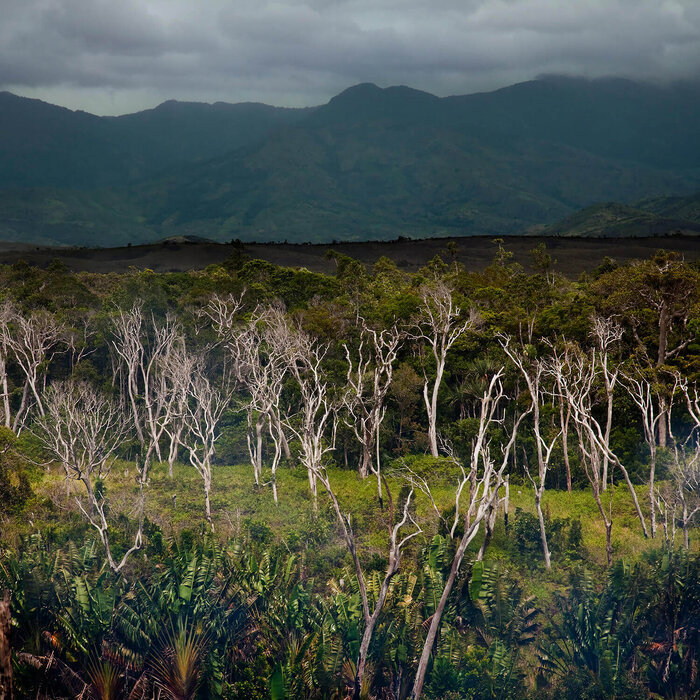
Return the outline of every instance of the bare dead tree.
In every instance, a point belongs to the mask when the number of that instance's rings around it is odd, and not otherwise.
[[[680,512],[680,520],[683,532],[683,544],[686,549],[690,548],[689,539],[690,529],[700,510],[700,447],[696,441],[692,448],[674,444],[673,449],[674,460],[672,466],[672,475],[674,486],[674,505],[678,504]],[[674,506],[673,515],[675,516],[676,509]]]
[[[638,334],[638,320],[632,324],[632,331],[640,349],[659,371],[671,360],[679,356],[693,340],[695,334],[688,323],[698,294],[697,273],[693,273],[677,254],[669,253],[654,256],[654,260],[632,266],[645,271],[646,282],[635,286],[635,293],[657,314],[658,336],[658,344],[655,358]],[[658,423],[658,443],[660,447],[666,447],[667,429],[667,416],[669,409],[665,404],[666,396],[661,392],[659,411],[664,416]],[[670,347],[674,329],[680,334],[677,345]]]
[[[665,545],[670,548],[674,548],[678,524],[683,534],[683,546],[688,550],[690,545],[690,530],[700,512],[700,446],[696,432],[683,441],[678,441],[670,430],[667,436],[671,442],[672,461],[669,467],[670,479],[655,489],[655,506],[662,519],[661,523],[664,534]],[[669,424],[671,416],[669,412]]]
[[[267,382],[273,378],[269,376],[274,368],[261,361],[264,340],[255,318],[235,337],[235,341],[230,343],[236,375],[239,382],[248,391],[248,399],[242,402],[247,418],[247,431],[246,436],[248,449],[256,486],[260,485],[262,479],[263,437],[270,396]],[[284,364],[280,363],[283,377],[286,369]]]
[[[213,533],[214,526],[211,514],[210,495],[212,483],[212,459],[215,453],[215,445],[220,435],[219,424],[224,411],[229,407],[232,395],[232,384],[226,371],[218,384],[214,384],[208,379],[204,362],[200,361],[194,369],[187,388],[188,400],[185,411],[185,423],[188,435],[185,444],[191,464],[202,477],[205,497],[205,511],[206,519]]]
[[[650,380],[639,367],[635,366],[631,370],[622,374],[622,384],[633,401],[639,409],[641,415],[644,438],[650,453],[648,496],[650,508],[650,532],[653,539],[656,534],[656,513],[658,500],[655,485],[655,476],[657,461],[657,434],[659,422],[671,414],[672,404],[664,397],[660,397],[659,386]]]
[[[202,310],[202,315],[210,320],[222,343],[229,343],[235,336],[239,329],[239,315],[243,305],[244,291],[241,295],[237,297],[231,294],[224,296],[216,294],[211,297],[208,303]]]
[[[154,455],[162,461],[160,443],[177,407],[176,396],[167,385],[169,378],[163,371],[165,367],[173,367],[170,355],[176,355],[178,346],[183,342],[177,323],[169,315],[161,325],[152,315],[149,322],[145,320],[141,304],[135,303],[129,311],[119,310],[112,320],[112,331],[111,346],[117,358],[117,366],[124,376],[125,391],[131,410],[133,421],[141,448],[142,471],[147,475]]]
[[[284,424],[291,433],[297,437],[301,445],[300,460],[307,469],[310,488],[317,508],[317,476],[322,466],[324,455],[335,449],[337,406],[329,395],[328,384],[323,367],[323,361],[329,349],[328,345],[319,342],[300,329],[287,326],[287,337],[278,337],[278,342],[285,342],[288,369],[295,380],[300,393],[300,410],[294,415],[284,417]],[[330,431],[330,440],[326,439]]]
[[[237,298],[230,295],[223,298],[216,296],[212,298],[204,313],[211,320],[220,339],[228,351],[236,380],[246,390],[247,398],[243,403],[247,418],[247,443],[256,485],[260,485],[262,479],[263,455],[263,432],[266,425],[273,447],[270,483],[272,487],[274,501],[278,502],[276,473],[283,453],[288,455],[289,451],[281,414],[282,391],[289,364],[287,342],[289,335],[283,307],[278,304],[256,307],[246,324],[241,324],[237,317],[242,305],[242,297]]]
[[[230,345],[238,381],[246,389],[248,397],[244,402],[248,425],[247,443],[256,485],[260,485],[262,480],[263,456],[263,432],[266,425],[274,447],[271,469],[274,501],[277,502],[276,471],[282,455],[283,430],[281,426],[280,402],[282,389],[288,366],[285,356],[280,352],[280,344],[268,341],[275,331],[275,322],[271,317],[279,312],[270,309],[264,310],[256,309],[247,325],[236,337]]]
[[[506,471],[519,427],[526,413],[521,414],[514,422],[512,433],[506,445],[502,447],[502,459],[498,465],[492,457],[490,443],[487,437],[488,428],[499,420],[498,413],[505,394],[502,383],[504,369],[500,368],[492,377],[482,397],[478,431],[472,449],[467,470],[459,460],[455,461],[461,473],[455,491],[455,518],[451,531],[451,537],[455,537],[457,525],[461,516],[464,533],[456,548],[449,574],[429,626],[418,665],[411,698],[417,700],[421,697],[429,661],[447,602],[455,583],[468,546],[478,534],[481,525],[499,499],[499,491],[505,482]]]
[[[94,353],[96,349],[93,344],[94,339],[97,334],[96,314],[93,310],[80,315],[73,327],[68,328],[66,341],[70,358],[70,366],[72,371],[80,362],[88,356]]]
[[[6,301],[0,308],[0,385],[2,392],[2,403],[4,415],[4,424],[7,428],[11,428],[12,424],[8,376],[7,366],[11,356],[11,346],[10,342],[11,328],[11,321],[15,311],[14,307],[10,302]]]
[[[535,505],[539,523],[542,548],[546,568],[551,569],[551,557],[547,541],[545,521],[542,509],[542,499],[545,491],[547,474],[553,450],[560,433],[557,433],[549,442],[542,434],[540,407],[545,395],[544,379],[547,375],[545,363],[539,359],[529,359],[524,349],[514,347],[509,336],[501,334],[498,339],[504,351],[524,378],[530,398],[533,429],[535,440],[538,468],[537,481],[531,474],[526,461],[524,462],[526,473],[533,487],[535,500]]]
[[[569,436],[569,428],[571,416],[571,408],[566,399],[562,389],[560,377],[558,375],[554,378],[557,383],[556,390],[559,409],[559,414],[562,442],[562,451],[566,474],[567,490],[570,494],[572,491],[572,480],[568,440]]]
[[[402,550],[409,541],[423,531],[410,512],[411,501],[414,494],[414,487],[410,489],[402,508],[402,514],[399,520],[395,522],[394,505],[388,485],[385,485],[389,502],[389,542],[388,563],[373,610],[371,609],[366,582],[357,551],[355,536],[352,527],[350,514],[343,513],[324,466],[319,462],[315,468],[315,479],[322,484],[328,496],[341,529],[345,543],[352,558],[358,583],[363,612],[364,627],[357,660],[353,697],[359,700],[364,679],[369,648],[376,625],[389,593],[391,581],[399,570]],[[410,523],[413,527],[412,531],[401,537],[401,530]]]
[[[590,422],[582,417],[591,415],[596,375],[595,364],[587,362],[587,358],[577,348],[573,348],[564,343],[564,349],[561,353],[557,347],[552,346],[552,356],[548,363],[549,372],[555,377],[557,388],[562,394],[572,412],[585,474],[588,480],[606,532],[606,553],[608,566],[612,564],[612,529],[613,525],[612,506],[612,492],[610,493],[607,512],[602,500],[603,489],[602,484],[602,451],[595,438],[595,432]]]
[[[110,543],[107,502],[104,483],[112,468],[119,447],[127,435],[131,425],[120,405],[99,393],[90,384],[69,380],[50,386],[45,393],[45,415],[37,418],[32,431],[50,454],[62,464],[67,479],[78,481],[85,487],[86,499],[76,498],[76,503],[88,521],[97,531],[104,547],[109,566],[115,572],[121,571],[130,556],[142,546],[145,477],[142,470],[137,469],[137,481],[139,492],[136,508],[138,527],[131,546],[118,563],[113,556]]]
[[[623,334],[622,326],[612,317],[593,316],[591,320],[592,326],[591,334],[600,352],[600,364],[605,385],[606,403],[607,412],[604,433],[605,442],[609,445],[612,426],[614,393],[619,374],[619,370],[611,368],[610,359],[610,352],[621,339]],[[603,451],[602,478],[602,488],[606,491],[608,481],[609,457],[606,451]]]
[[[700,431],[700,395],[698,392],[697,385],[690,386],[688,379],[676,371],[674,374],[675,381],[674,392],[679,391],[686,406],[690,417],[696,429]]]
[[[676,535],[677,511],[678,504],[673,486],[669,486],[663,485],[661,489],[657,486],[655,490],[655,506],[661,518],[661,525],[664,535],[664,543],[667,548],[674,548]]]
[[[275,504],[278,501],[276,473],[284,452],[289,455],[289,450],[282,417],[282,395],[284,384],[288,371],[288,364],[284,344],[287,325],[284,310],[279,304],[264,308],[260,308],[255,311],[251,319],[251,331],[255,330],[253,347],[257,350],[247,376],[247,383],[253,409],[266,418],[269,435],[273,445],[273,452],[270,466],[271,472],[271,483]]]
[[[183,438],[188,397],[188,386],[199,361],[197,355],[189,350],[183,336],[176,336],[166,353],[161,354],[158,364],[158,380],[153,389],[157,397],[155,403],[158,408],[154,413],[157,419],[158,432],[156,436],[159,441],[161,429],[167,435],[169,444],[168,453],[168,469],[170,478],[174,477],[174,465],[177,459],[179,447],[184,445]]]
[[[258,327],[259,316],[258,308],[248,323],[242,324],[238,314],[242,307],[242,298],[231,295],[224,297],[214,295],[204,309],[202,314],[210,319],[221,342],[228,351],[234,376],[239,385],[248,393],[248,398],[242,402],[242,407],[246,414],[247,424],[246,439],[256,487],[260,485],[262,477],[262,464],[263,436],[266,419],[265,413],[257,409],[252,394],[264,392],[263,384],[265,369],[259,358],[263,341],[261,333]]]
[[[559,364],[554,374],[559,376],[558,382],[567,393],[567,399],[570,405],[575,422],[581,426],[590,446],[596,448],[590,456],[596,461],[600,457],[602,473],[598,482],[603,491],[603,478],[607,478],[606,466],[611,463],[618,468],[622,474],[632,498],[645,539],[649,537],[645,518],[641,509],[637,495],[626,468],[610,446],[610,426],[612,411],[611,394],[619,378],[619,368],[611,369],[610,364],[608,340],[603,339],[599,349],[592,349],[587,357],[580,353],[573,353],[573,364],[568,365],[575,368],[573,373],[568,375],[578,377],[576,385],[580,391],[572,393],[568,392],[566,384],[562,382],[563,376],[560,371],[564,365]],[[608,411],[604,428],[592,411],[593,387],[600,375],[604,378]],[[608,338],[615,338],[622,332],[613,323]],[[581,391],[585,386],[586,392]],[[569,388],[575,385],[570,383]],[[550,367],[554,368],[556,362]]]
[[[361,328],[361,340],[354,358],[347,344],[344,347],[348,365],[347,376],[347,390],[343,398],[343,402],[351,418],[349,424],[362,448],[362,454],[358,472],[365,479],[371,471],[376,475],[379,500],[382,504],[380,449],[379,431],[386,412],[385,400],[393,378],[393,365],[400,347],[403,334],[396,324],[380,331],[370,328],[364,319],[358,317],[358,323]]]
[[[612,495],[610,495],[607,512],[602,500],[603,456],[607,455],[610,462],[622,472],[633,500],[638,517],[645,537],[648,537],[646,525],[636,494],[627,471],[611,448],[604,430],[594,415],[593,408],[595,389],[601,370],[599,353],[595,348],[587,355],[577,349],[567,347],[562,354],[555,347],[548,363],[548,370],[555,378],[557,387],[562,390],[571,409],[577,433],[584,469],[606,530],[606,549],[608,564],[612,564],[612,547],[611,538],[613,522],[612,513]]]
[[[115,352],[119,361],[118,366],[125,370],[126,393],[131,407],[133,421],[139,441],[142,446],[146,443],[139,405],[141,394],[140,377],[141,369],[144,364],[145,349],[143,339],[143,314],[142,307],[136,302],[130,311],[119,310],[113,321],[113,336],[111,345]]]
[[[671,408],[668,414],[668,434],[671,440],[673,457],[672,470],[673,493],[671,500],[673,510],[671,518],[675,528],[675,513],[680,508],[680,519],[683,532],[683,543],[685,548],[689,550],[689,530],[700,510],[700,398],[696,386],[690,387],[686,378],[676,373],[675,391],[679,391],[685,400],[688,411],[694,425],[693,429],[683,442],[676,438],[672,431]]]
[[[445,370],[447,355],[452,346],[470,329],[475,327],[477,319],[473,311],[465,321],[461,317],[461,309],[453,303],[453,290],[443,281],[437,281],[423,288],[421,307],[415,329],[411,336],[415,340],[421,341],[430,348],[436,367],[435,379],[430,381],[425,369],[423,395],[427,413],[429,442],[432,456],[436,458],[439,454],[437,432],[437,413],[439,392]]]
[[[46,311],[35,311],[26,316],[10,305],[5,305],[0,330],[3,336],[2,345],[11,351],[13,360],[20,369],[24,378],[24,384],[20,406],[15,415],[11,429],[16,433],[20,432],[28,416],[32,402],[40,416],[44,416],[45,412],[42,397],[46,376],[46,368],[59,349],[59,341],[64,337],[65,327],[57,321],[53,315]],[[6,403],[6,416],[9,409]]]

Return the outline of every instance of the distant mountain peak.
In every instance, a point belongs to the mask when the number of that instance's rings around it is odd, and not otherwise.
[[[432,102],[438,102],[439,98],[429,93],[404,85],[399,85],[382,88],[371,82],[364,82],[348,88],[332,98],[328,104],[350,101],[354,101],[368,99],[380,99],[384,100],[401,98],[405,99],[428,100]]]
[[[345,98],[346,97],[367,94],[375,94],[380,92],[383,90],[379,86],[372,82],[364,82],[349,87],[343,90],[331,99],[331,101]]]
[[[425,117],[426,111],[431,110],[440,104],[440,99],[432,94],[402,85],[382,88],[373,83],[361,83],[345,90],[334,97],[325,105],[317,109],[316,115],[317,121],[329,120],[335,122],[348,119],[352,121],[356,119],[367,120],[377,119],[403,122],[421,120]]]

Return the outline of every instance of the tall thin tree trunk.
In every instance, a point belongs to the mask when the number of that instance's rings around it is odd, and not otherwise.
[[[671,317],[666,303],[663,303],[659,311],[659,342],[657,360],[656,365],[657,369],[663,366],[666,362],[668,350],[668,335],[671,324]],[[667,447],[667,415],[668,409],[662,396],[659,405],[660,417],[658,423],[658,443],[660,447]]]
[[[606,370],[605,375],[607,405],[607,409],[605,433],[605,444],[610,445],[610,437],[612,425],[613,411],[613,390]],[[602,486],[603,490],[607,490],[608,477],[609,461],[610,461],[608,455],[604,452],[603,456],[602,473]]]
[[[668,434],[667,427],[668,409],[664,397],[660,398],[659,408],[660,418],[658,422],[658,445],[661,447],[666,447],[668,439],[667,436]]]
[[[565,399],[562,394],[561,377],[557,376],[557,384],[560,395],[560,401],[559,405],[560,411],[560,423],[562,430],[562,444],[563,456],[566,472],[567,486],[567,490],[570,494],[572,490],[572,483],[570,462],[568,448],[568,430],[571,413],[571,408],[568,402],[566,402],[566,416],[564,410]]]
[[[551,569],[551,558],[546,535],[545,521],[541,505],[542,493],[542,488],[535,488],[535,505],[539,524],[541,541],[545,563],[546,569]]]
[[[570,494],[572,491],[572,482],[570,462],[568,447],[568,429],[571,413],[570,407],[567,407],[566,417],[562,422],[562,447],[566,472],[567,490]]]
[[[268,430],[273,446],[273,453],[271,467],[271,483],[273,494],[273,499],[276,505],[278,503],[278,495],[276,477],[276,472],[282,456],[282,449],[279,434],[276,434],[272,419],[268,417]]]
[[[7,428],[11,428],[11,413],[9,397],[9,391],[5,360],[3,360],[0,366],[0,371],[2,375],[3,406],[4,409],[5,419],[4,423]]]
[[[182,431],[182,427],[181,427],[172,434],[170,444],[168,462],[169,478],[174,478],[174,465],[177,459],[178,454],[178,450],[180,443],[180,439]]]
[[[380,453],[379,436],[379,426],[377,425],[375,440],[376,450],[376,467],[375,471],[377,479],[378,499],[381,511],[383,509],[383,499],[381,479]]]
[[[249,411],[248,418],[248,425],[246,437],[251,464],[254,472],[254,481],[256,487],[260,485],[261,463],[261,439],[259,431],[260,424],[257,420],[254,428],[252,424],[252,416]]]
[[[36,386],[36,380],[30,380],[30,385],[32,393],[35,398],[37,407],[39,411],[40,416],[45,417],[45,412],[43,406],[43,401],[42,403],[41,398]]]
[[[13,425],[12,430],[17,434],[24,413],[26,409],[29,395],[29,386],[27,382],[25,382],[23,389],[22,397],[21,401],[20,406],[15,416]]]
[[[310,489],[312,493],[314,502],[314,510],[317,511],[318,509],[317,484],[317,480],[316,475],[312,469],[308,469],[308,477]]]
[[[368,655],[369,647],[378,618],[382,610],[388,589],[388,584],[386,587],[383,585],[380,592],[374,611],[367,623],[362,638],[358,658],[354,692],[353,694],[354,700],[360,700],[362,687],[366,670],[366,664]]]
[[[432,617],[417,669],[411,696],[412,700],[419,700],[422,694],[429,661],[445,608],[457,577],[468,546],[480,529],[476,526],[469,535],[465,534],[460,543],[455,554],[449,575],[436,609]]]
[[[372,460],[371,451],[371,446],[366,439],[362,444],[362,449],[361,460],[359,466],[359,474],[363,479],[367,477],[370,471],[371,467]]]
[[[600,498],[600,489],[595,485],[593,485],[593,495],[604,523],[606,534],[606,553],[608,566],[612,566],[612,552],[611,535],[613,522],[611,518],[608,518]]]
[[[209,479],[205,476],[204,482],[205,504],[205,510],[207,523],[210,525],[212,533],[214,531],[214,526],[211,513],[210,496],[210,477]]]
[[[277,431],[280,437],[283,453],[286,460],[291,460],[291,451],[285,434],[280,421],[277,421]]]
[[[497,515],[498,503],[496,503],[490,510],[486,517],[484,519],[485,530],[484,534],[484,538],[476,558],[476,561],[482,562],[493,535],[496,517]]]
[[[436,423],[435,416],[432,410],[432,402],[429,395],[429,386],[426,378],[423,394],[428,420],[428,435],[431,454],[433,457],[437,457],[439,453],[437,444]]]
[[[640,507],[636,492],[626,469],[618,459],[616,463],[622,472],[627,485],[633,500],[636,512],[641,524],[645,539],[649,537],[645,519]]]
[[[258,479],[262,477],[262,451],[263,435],[262,433],[264,425],[264,420],[262,415],[259,415],[255,425],[256,437],[256,462],[255,466],[257,473],[256,483],[258,483]]]
[[[510,497],[509,478],[510,474],[507,474],[504,481],[505,485],[504,512],[504,526],[506,531],[506,535],[508,534],[509,520],[509,507]]]
[[[136,397],[138,394],[138,388],[136,384],[137,381],[131,368],[129,368],[128,386],[130,402],[132,409],[132,413],[137,434],[138,439],[141,446],[143,448],[145,441],[138,408],[136,402]]]

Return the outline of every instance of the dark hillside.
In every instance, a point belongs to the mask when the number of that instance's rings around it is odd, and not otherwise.
[[[167,168],[182,167],[183,163],[207,159],[258,141],[276,127],[300,119],[308,110],[283,109],[260,104],[215,104],[167,102],[154,109],[119,117],[100,117],[55,106],[38,100],[23,98],[5,92],[0,94],[0,188],[41,187],[74,188],[92,190],[96,187],[117,186],[159,174]]]
[[[81,245],[137,243],[175,235],[198,235],[217,240],[314,242],[483,235],[520,235],[532,227],[548,226],[580,209],[613,201],[629,206],[641,199],[656,202],[649,211],[667,222],[639,219],[639,226],[618,226],[612,235],[652,235],[689,230],[682,222],[696,220],[681,211],[662,211],[669,197],[686,196],[700,187],[699,89],[691,84],[660,87],[624,81],[546,78],[490,93],[441,98],[403,86],[383,89],[368,83],[349,88],[320,107],[304,110],[282,109],[259,104],[206,104],[167,102],[152,110],[116,118],[100,118],[5,94],[0,97],[0,187],[6,190],[0,205],[0,239]]]
[[[654,192],[682,190],[697,181],[700,150],[691,114],[697,113],[697,92],[687,89],[663,91],[622,81],[547,80],[528,83],[485,95],[442,99],[403,87],[383,89],[367,83],[345,91],[292,128],[275,132],[259,148],[231,154],[143,190],[142,203],[151,226],[166,233],[200,230],[212,238],[237,237],[262,240],[392,239],[398,232],[416,236],[516,234],[528,226],[553,222],[573,209],[612,199],[628,203]],[[164,189],[168,194],[163,204],[152,206]],[[665,110],[670,101],[678,106],[671,117]]]

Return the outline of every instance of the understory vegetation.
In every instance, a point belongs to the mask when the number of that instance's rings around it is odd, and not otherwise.
[[[492,264],[476,274],[462,269],[453,243],[416,275],[405,274],[384,257],[370,270],[347,256],[332,252],[337,274],[328,276],[247,259],[237,248],[225,264],[190,273],[71,273],[57,260],[44,270],[21,263],[0,268],[0,591],[0,696],[26,698],[378,698],[700,698],[700,553],[697,525],[700,511],[700,341],[700,268],[668,252],[623,267],[608,259],[576,281],[564,278],[544,246],[532,250],[532,272],[525,272],[496,239]]]

